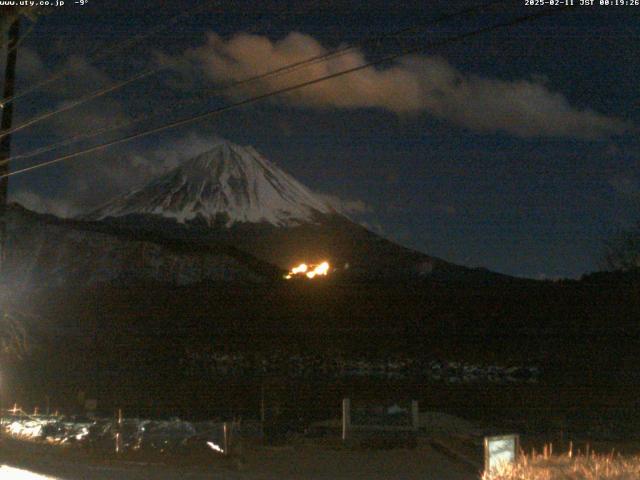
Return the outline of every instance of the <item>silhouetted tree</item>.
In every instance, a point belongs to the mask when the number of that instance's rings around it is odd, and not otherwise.
[[[605,250],[603,258],[603,267],[608,270],[623,271],[640,270],[640,221],[634,228],[621,231],[611,239],[605,242]]]

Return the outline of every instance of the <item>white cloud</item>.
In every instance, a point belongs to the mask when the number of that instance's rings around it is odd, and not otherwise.
[[[357,199],[344,199],[335,195],[323,193],[316,193],[316,196],[319,197],[337,211],[346,215],[369,213],[373,211],[372,207],[361,200]]]
[[[62,218],[70,218],[81,212],[77,205],[65,199],[54,197],[48,197],[46,198],[39,194],[30,190],[22,190],[17,192],[10,192],[9,201],[18,203],[28,209],[40,213],[49,213]]]
[[[284,94],[280,98],[291,104],[315,108],[380,108],[400,114],[413,114],[424,112],[478,132],[504,132],[520,137],[558,137],[588,139],[600,138],[622,133],[633,127],[628,122],[590,110],[572,107],[563,95],[550,89],[546,77],[538,74],[529,79],[510,81],[463,74],[442,58],[416,55],[402,59],[388,68],[370,68]],[[215,83],[222,84],[262,74],[308,58],[327,53],[327,49],[311,36],[294,32],[277,41],[258,35],[238,34],[226,40],[214,33],[209,34],[205,45],[187,52],[186,56]],[[228,94],[234,97],[259,94],[328,75],[366,63],[364,54],[356,48],[342,55],[284,75],[273,76],[230,90]]]

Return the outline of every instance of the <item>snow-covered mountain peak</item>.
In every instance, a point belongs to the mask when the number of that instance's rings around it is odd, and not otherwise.
[[[221,139],[212,149],[184,162],[177,167],[153,180],[144,187],[117,198],[85,217],[94,220],[140,214],[150,214],[174,219],[182,224],[199,218],[210,224],[214,224],[222,219],[227,227],[237,223],[268,223],[278,226],[290,226],[313,221],[316,215],[334,213],[333,209],[303,185],[261,155],[251,146],[244,147]]]

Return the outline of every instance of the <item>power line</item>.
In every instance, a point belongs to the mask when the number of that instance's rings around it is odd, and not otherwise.
[[[398,37],[404,34],[424,29],[424,25],[419,25],[405,28],[392,33],[375,36],[371,36],[360,40],[351,45],[340,48],[336,51],[323,54],[316,55],[305,59],[247,79],[242,81],[237,82],[234,86],[242,85],[244,83],[251,82],[257,79],[262,79],[277,75],[281,73],[286,73],[300,69],[297,67],[304,67],[323,62],[330,59],[339,57],[371,43],[376,43],[394,37]],[[496,0],[477,6],[471,7],[447,14],[441,16],[428,24],[431,25],[446,21],[454,18],[472,13],[479,13],[489,8],[501,4],[507,3],[506,0]]]
[[[0,138],[23,129],[34,124],[60,113],[70,110],[87,102],[123,87],[138,80],[155,74],[168,68],[168,66],[162,66],[142,73],[103,89],[98,90],[87,95],[76,101],[64,105],[58,109],[44,113],[10,130],[0,133]],[[137,123],[144,120],[145,116],[140,118],[118,125],[100,129],[89,134],[80,134],[71,138],[89,138],[101,133]],[[30,154],[26,154],[16,157],[21,158],[25,158],[54,149],[61,145],[65,145],[74,142],[67,139],[48,147],[43,147],[37,150],[37,153]],[[12,161],[15,157],[13,157],[0,161],[0,165]],[[158,115],[160,113],[155,113],[147,117],[150,118]],[[227,88],[244,83],[245,82],[241,81]],[[262,22],[258,22],[253,28],[257,27]],[[171,110],[171,107],[164,110]]]
[[[377,43],[388,38],[398,37],[409,32],[424,29],[424,26],[413,26],[391,33],[368,37],[359,41],[352,45],[341,48],[336,51],[310,57],[267,72],[230,83],[221,87],[206,89],[203,92],[209,96],[218,94],[243,85],[268,78],[290,73],[309,66],[342,56],[358,48],[370,43]],[[60,141],[23,154],[17,155],[0,162],[0,165],[19,159],[29,158],[78,141],[94,137],[112,131],[128,127],[149,119],[171,112],[174,108],[199,102],[201,97],[174,103],[163,109],[154,113],[141,116],[89,132],[81,133],[67,138]],[[441,16],[429,23],[429,25],[435,24],[472,13],[479,13],[491,7],[501,4],[508,3],[504,0],[495,0],[485,4],[460,10]]]
[[[427,48],[433,48],[457,42],[473,36],[496,30],[557,13],[570,7],[558,7],[560,8],[549,9],[533,14],[517,18],[513,20],[463,34],[456,37],[451,37],[424,47],[417,47],[351,68],[346,70],[270,92],[247,99],[194,116],[189,117],[112,141],[96,145],[87,149],[69,154],[0,176],[0,178],[20,174],[85,154],[100,150],[159,132],[194,122],[223,113],[227,111],[260,101],[267,98],[285,93],[365,69],[369,67],[384,63]]]
[[[185,118],[148,130],[127,136],[113,141],[105,142],[83,150],[62,156],[2,175],[0,178],[3,178],[28,172],[86,154],[94,152],[139,138],[201,120],[247,105],[252,104],[273,96],[279,95],[303,88],[365,69],[373,66],[392,61],[403,56],[429,48],[435,48],[464,40],[471,37],[522,23],[558,13],[569,8],[571,8],[566,6],[543,10],[537,13],[519,17],[512,20],[469,32],[421,47],[416,47],[369,62],[362,65],[311,80],[272,91],[197,115]]]
[[[168,22],[157,25],[151,29],[144,33],[139,34],[134,37],[106,48],[98,52],[90,61],[96,62],[104,59],[117,52],[130,47],[141,42],[147,38],[177,23],[180,19],[185,18],[190,15],[195,14],[210,8],[209,2],[205,1],[195,8],[190,10],[184,11],[177,15],[171,18]],[[72,66],[68,66],[51,75],[51,76],[12,96],[3,100],[0,106],[1,107],[45,86],[65,76],[72,70]]]
[[[7,136],[60,113],[67,111],[87,102],[105,95],[143,78],[153,75],[166,68],[168,68],[164,66],[148,70],[122,81],[91,93],[72,102],[68,103],[57,109],[46,112],[19,125],[10,129],[0,133],[0,138]]]

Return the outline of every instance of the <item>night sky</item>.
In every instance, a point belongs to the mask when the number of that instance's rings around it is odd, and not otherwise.
[[[640,219],[640,87],[640,7],[579,7],[548,17],[442,46],[286,96],[225,113],[219,116],[11,178],[12,198],[34,209],[70,216],[98,205],[207,148],[219,137],[253,146],[293,176],[343,209],[349,216],[390,239],[448,261],[519,276],[539,278],[574,277],[598,269],[603,240]],[[433,24],[437,17],[480,2],[421,1],[367,2],[325,0],[288,2],[170,2],[89,0],[88,6],[68,5],[40,18],[19,49],[17,92],[67,67],[71,74],[15,101],[15,124],[147,69],[163,66],[164,70],[103,97],[14,134],[12,154],[20,154],[73,135],[181,104],[148,121],[13,164],[14,169],[192,114],[203,112],[256,94],[408,48],[412,48],[541,10],[517,0],[490,11]],[[335,61],[224,93],[211,92],[214,87],[376,35],[389,33],[413,26],[417,30],[362,46]],[[96,56],[181,14],[171,27],[96,62]]]

